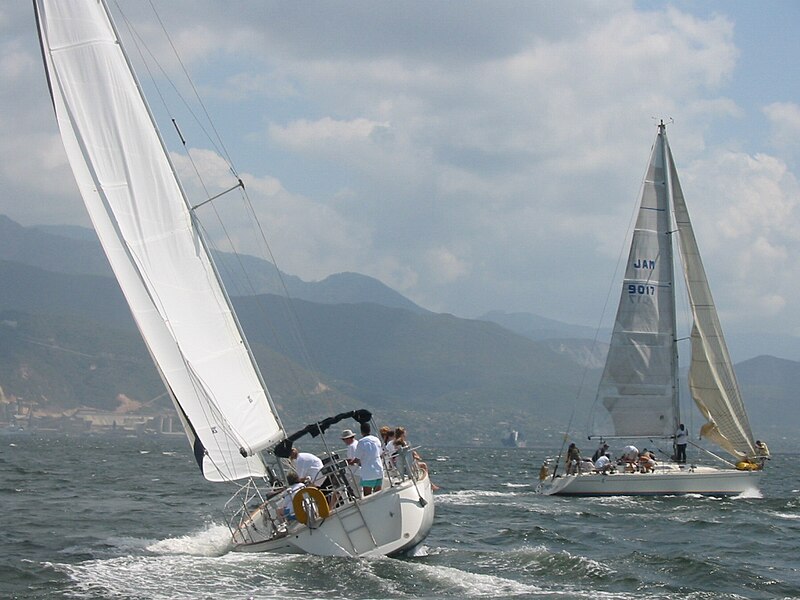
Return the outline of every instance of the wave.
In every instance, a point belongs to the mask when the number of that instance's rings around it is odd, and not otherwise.
[[[174,554],[211,557],[224,555],[232,549],[230,530],[224,525],[212,524],[199,531],[187,535],[174,538],[169,538],[149,544],[146,548],[149,552],[165,555]]]
[[[734,500],[745,499],[759,499],[764,497],[760,490],[756,489],[752,489],[744,491],[740,494],[733,497]]]
[[[482,490],[463,490],[440,494],[436,494],[436,504],[447,504],[467,506],[472,505],[483,505],[496,503],[498,498],[512,498],[520,495],[516,492],[501,492]]]

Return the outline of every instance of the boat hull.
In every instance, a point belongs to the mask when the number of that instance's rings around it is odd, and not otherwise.
[[[695,494],[713,496],[729,496],[757,490],[761,471],[741,471],[730,469],[718,469],[710,467],[668,467],[652,473],[622,473],[602,474],[598,473],[560,476],[540,483],[539,491],[546,495],[573,496],[657,496]]]
[[[233,551],[242,552],[304,553],[316,555],[361,557],[404,554],[410,551],[425,539],[432,526],[434,515],[434,503],[429,477],[425,477],[416,482],[408,479],[399,484],[367,497],[334,512],[322,522],[311,527],[295,522],[281,537],[267,536],[258,531],[268,532],[268,527],[259,526],[259,514],[252,517],[257,526],[247,531],[247,542],[234,543]]]

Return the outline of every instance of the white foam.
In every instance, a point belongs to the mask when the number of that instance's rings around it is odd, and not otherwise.
[[[800,520],[800,514],[786,513],[770,511],[770,514],[782,519],[791,520]]]
[[[744,499],[763,498],[762,494],[759,490],[754,488],[755,489],[746,490],[740,494],[734,497],[734,499]]]
[[[167,555],[184,555],[213,557],[220,556],[230,551],[231,547],[231,532],[226,526],[211,524],[201,531],[175,538],[169,538],[153,543],[146,547],[147,550],[156,554]]]
[[[458,590],[462,592],[461,597],[498,597],[502,598],[527,594],[543,594],[542,588],[498,576],[485,574],[467,572],[459,569],[438,565],[415,564],[415,568],[431,580],[444,584],[448,589],[448,597],[452,594],[459,595]]]
[[[268,557],[259,554],[255,565],[253,556],[231,554],[213,558],[192,556],[124,557],[107,560],[94,560],[75,565],[65,564],[48,564],[53,568],[67,574],[73,582],[72,596],[80,598],[127,598],[134,597],[155,600],[194,600],[198,598],[221,599],[257,597],[261,600],[295,597],[303,597],[299,590],[290,588],[278,574],[279,569],[269,569],[270,561]],[[252,577],[257,568],[261,571],[256,582]]]
[[[472,490],[463,490],[442,494],[437,494],[436,499],[437,504],[470,505],[479,505],[492,504],[496,502],[498,498],[511,498],[519,495],[515,492],[503,492]]]

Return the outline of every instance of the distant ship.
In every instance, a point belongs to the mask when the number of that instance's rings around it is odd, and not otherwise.
[[[526,442],[519,432],[515,430],[510,430],[501,440],[502,446],[509,447],[522,448],[526,447]]]

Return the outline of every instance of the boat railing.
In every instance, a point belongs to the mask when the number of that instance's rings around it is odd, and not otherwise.
[[[271,486],[263,489],[253,480],[248,480],[225,505],[226,520],[235,544],[245,544],[266,538],[276,538],[284,536],[297,522],[294,516],[286,512],[288,490],[283,486]],[[308,526],[314,528],[321,518],[320,512],[328,512],[327,518],[335,518],[339,512],[353,505],[370,499],[362,495],[360,484],[345,460],[333,453],[326,457],[324,468],[320,471],[321,482],[316,487],[323,492],[327,506],[327,511],[321,511],[315,502],[304,500],[303,507],[306,513]],[[385,490],[409,480],[418,481],[426,476],[417,459],[416,448],[400,448],[394,457],[383,457],[385,471],[383,488]]]

